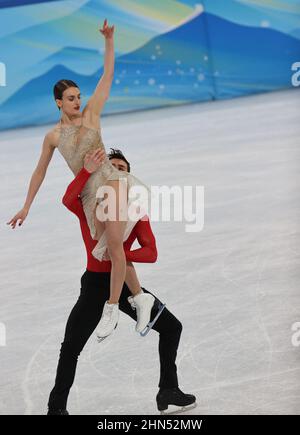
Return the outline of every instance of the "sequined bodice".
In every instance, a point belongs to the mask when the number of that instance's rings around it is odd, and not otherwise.
[[[61,127],[60,139],[59,142],[58,149],[66,161],[72,172],[76,175],[80,171],[83,166],[84,158],[88,151],[92,151],[98,148],[104,148],[104,146],[101,137],[100,129],[89,128],[82,125],[76,126],[72,125],[65,127]]]

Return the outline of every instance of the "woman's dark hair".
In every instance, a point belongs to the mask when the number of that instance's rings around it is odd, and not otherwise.
[[[107,155],[109,159],[109,160],[114,159],[118,159],[122,160],[127,163],[128,171],[126,172],[130,172],[130,164],[123,154],[121,150],[116,149],[112,148],[110,148],[111,150]]]
[[[71,87],[76,87],[78,88],[77,84],[71,80],[67,80],[63,79],[64,80],[60,80],[55,84],[53,89],[54,97],[55,101],[57,99],[61,100],[63,95],[63,92],[67,89]],[[59,106],[58,109],[60,110]]]

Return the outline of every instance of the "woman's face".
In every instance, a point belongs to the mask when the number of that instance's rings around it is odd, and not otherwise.
[[[75,87],[68,87],[63,93],[62,100],[56,100],[58,105],[61,109],[65,113],[69,116],[75,115],[80,113],[81,99],[80,91],[79,88]]]

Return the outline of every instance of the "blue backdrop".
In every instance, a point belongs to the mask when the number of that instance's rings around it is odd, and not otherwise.
[[[0,129],[56,122],[59,115],[52,95],[53,84],[64,77],[78,83],[85,100],[89,97],[102,73],[104,40],[98,29],[105,17],[116,27],[115,36],[116,59],[115,76],[110,98],[105,107],[105,114],[215,99],[228,98],[291,87],[292,64],[300,60],[300,1],[256,0],[207,0],[200,2],[192,0],[97,0],[33,1],[19,0],[12,2],[0,1]]]

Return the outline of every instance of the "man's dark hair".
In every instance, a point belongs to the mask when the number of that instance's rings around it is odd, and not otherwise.
[[[119,159],[124,161],[125,162],[126,162],[128,168],[127,172],[130,172],[130,164],[123,154],[121,150],[112,148],[109,149],[111,150],[107,155],[109,159],[109,160],[114,159]]]

